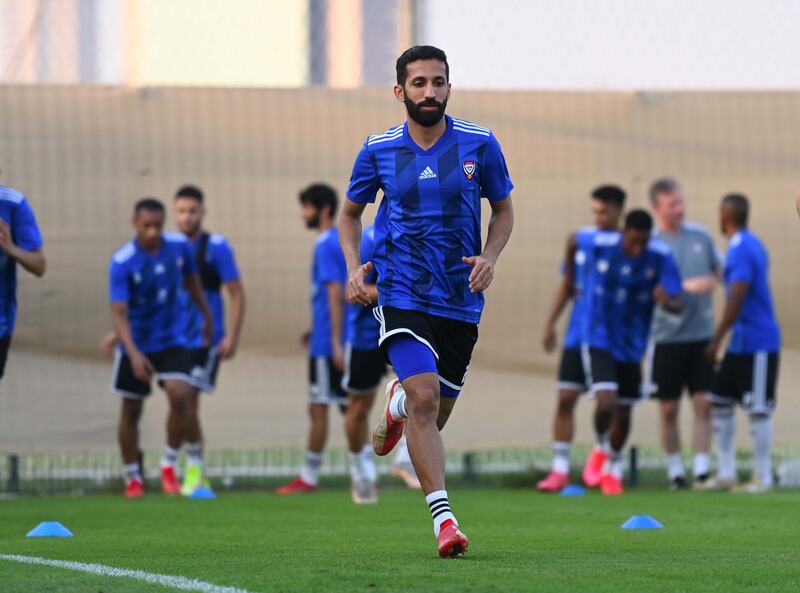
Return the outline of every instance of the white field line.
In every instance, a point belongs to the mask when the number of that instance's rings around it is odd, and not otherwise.
[[[199,580],[184,577],[147,572],[140,570],[116,568],[99,564],[49,559],[40,557],[6,554],[0,554],[0,559],[27,564],[47,566],[105,576],[130,578],[171,588],[188,591],[196,591],[202,593],[252,593],[246,590],[234,587],[221,586]]]

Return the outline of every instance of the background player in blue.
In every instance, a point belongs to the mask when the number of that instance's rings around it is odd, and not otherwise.
[[[143,478],[137,458],[139,447],[138,423],[142,412],[144,399],[151,393],[151,380],[154,374],[168,395],[170,407],[167,428],[167,444],[173,448],[178,448],[185,433],[190,399],[197,385],[191,376],[192,364],[183,327],[179,294],[184,286],[204,315],[204,343],[210,340],[213,324],[194,261],[186,239],[182,234],[163,233],[165,211],[162,202],[146,197],[136,204],[132,222],[137,236],[117,251],[112,258],[110,266],[110,297],[114,331],[120,343],[114,363],[112,390],[123,398],[119,430],[119,440],[126,473],[126,496],[133,498],[143,495]]]
[[[309,415],[311,422],[304,465],[296,479],[276,489],[277,494],[287,495],[311,492],[317,490],[322,456],[328,433],[328,409],[331,405],[346,406],[347,398],[342,386],[342,372],[345,366],[343,336],[345,310],[344,287],[347,276],[347,271],[339,242],[335,219],[338,207],[338,199],[334,189],[324,184],[314,184],[302,191],[299,196],[302,217],[308,229],[315,230],[318,234],[314,249],[311,279],[311,303],[312,321],[310,334],[307,338],[309,355]]]
[[[754,447],[755,466],[752,481],[743,487],[746,492],[759,493],[769,491],[773,484],[771,456],[773,427],[771,415],[775,405],[781,336],[775,314],[768,280],[769,268],[768,254],[760,239],[748,230],[749,202],[744,195],[732,194],[723,198],[720,210],[720,224],[722,232],[730,241],[724,269],[726,293],[726,306],[713,338],[707,348],[707,359],[716,362],[717,353],[727,333],[732,330],[727,351],[717,372],[712,390],[713,430],[718,450],[718,475],[708,482],[707,489],[721,489],[733,486],[736,481],[734,438],[736,427],[733,406],[738,403],[749,413]]]
[[[387,369],[383,356],[379,348],[380,331],[374,315],[375,307],[349,304],[347,308],[345,326],[345,360],[342,387],[348,395],[348,406],[345,422],[350,458],[351,480],[351,494],[354,502],[361,504],[377,502],[377,473],[374,462],[372,445],[368,443],[368,417],[374,401],[377,389]],[[397,451],[393,464],[392,473],[403,479],[407,486],[416,490],[421,487],[408,454],[406,443],[404,438],[396,447]],[[360,253],[361,261],[371,261],[374,250],[374,226],[370,226],[362,232]],[[374,270],[364,279],[372,303],[378,303],[377,274]]]
[[[18,262],[27,272],[42,278],[46,269],[46,260],[42,250],[43,242],[33,211],[24,195],[11,187],[0,186],[0,381],[4,374],[8,352],[15,324],[17,304],[16,299],[16,270]]]
[[[601,482],[601,491],[607,495],[622,494],[623,449],[630,431],[632,406],[642,400],[642,385],[641,362],[646,352],[656,304],[672,312],[680,312],[682,285],[680,273],[667,245],[650,239],[654,221],[646,211],[636,209],[627,214],[621,240],[613,245],[597,247],[592,283],[594,288],[592,329],[589,333],[591,345],[611,351],[616,367],[617,397],[610,437],[611,454],[605,465]]]
[[[558,377],[558,401],[554,421],[553,463],[550,473],[537,484],[537,489],[544,492],[558,492],[569,483],[570,450],[574,432],[574,412],[580,393],[589,392],[596,398],[594,421],[596,443],[584,468],[584,480],[592,487],[598,486],[603,465],[610,453],[609,432],[613,412],[616,381],[613,362],[609,353],[583,346],[583,334],[591,293],[586,291],[586,283],[594,263],[591,259],[596,241],[603,241],[607,235],[613,235],[613,240],[618,240],[619,224],[626,197],[624,191],[617,186],[605,185],[597,188],[591,193],[591,208],[594,226],[574,233],[568,238],[562,277],[545,326],[543,345],[546,352],[552,352],[557,344],[555,324],[569,300],[573,299],[573,306],[565,335]]]
[[[371,305],[364,279],[374,268],[378,273],[379,307],[375,310],[381,326],[381,348],[400,378],[387,387],[387,407],[373,435],[373,445],[378,455],[385,455],[394,447],[406,429],[410,454],[431,510],[440,557],[461,556],[469,545],[449,506],[444,473],[444,448],[439,431],[444,427],[464,382],[484,302],[483,292],[492,282],[495,264],[514,226],[510,193],[513,188],[499,144],[489,129],[444,115],[450,92],[449,69],[444,51],[430,46],[415,46],[404,52],[396,62],[395,99],[405,105],[408,120],[383,134],[369,137],[356,158],[340,222],[341,238],[349,272],[348,299],[352,304]],[[375,253],[371,262],[360,262],[361,216],[367,204],[375,201],[378,190],[384,192],[375,223]],[[481,249],[481,196],[489,199],[492,211],[486,245]]]
[[[210,344],[204,346],[203,323],[202,311],[192,302],[190,294],[185,290],[180,293],[181,309],[184,319],[184,330],[193,365],[192,375],[199,386],[191,396],[184,439],[187,449],[187,466],[181,492],[188,496],[203,482],[203,438],[199,416],[199,395],[202,390],[210,394],[214,389],[220,360],[227,360],[233,358],[237,350],[245,312],[245,296],[233,251],[225,237],[207,232],[203,227],[203,220],[206,213],[203,192],[195,186],[187,185],[175,192],[174,213],[177,226],[186,237],[202,283],[206,300],[212,315],[213,331]],[[174,467],[180,451],[167,445],[161,466]],[[222,292],[224,286],[229,301],[231,324],[226,333],[224,306]]]

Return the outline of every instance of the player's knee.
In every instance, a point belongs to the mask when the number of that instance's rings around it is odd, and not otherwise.
[[[674,424],[677,422],[678,414],[678,407],[675,402],[663,402],[661,408],[661,414],[664,421],[668,424]]]
[[[358,422],[366,421],[369,415],[370,407],[364,398],[351,398],[348,407],[347,413],[350,418]]]
[[[558,415],[571,415],[574,411],[575,406],[577,398],[571,395],[560,394],[558,401],[557,409]]]
[[[409,416],[419,420],[425,419],[434,420],[437,418],[439,410],[439,392],[432,386],[424,385],[415,387],[410,391],[406,389],[407,399],[407,405]]]

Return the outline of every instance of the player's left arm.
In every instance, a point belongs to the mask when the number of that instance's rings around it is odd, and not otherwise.
[[[341,284],[335,281],[326,283],[326,287],[328,302],[328,308],[330,313],[331,329],[332,361],[335,366],[339,371],[344,370],[344,355],[342,345],[342,333],[345,301]]]
[[[677,265],[671,254],[666,254],[663,259],[660,270],[659,282],[654,291],[654,298],[658,305],[668,312],[672,313],[679,314],[683,311],[683,304],[681,298],[684,283],[683,282]]]
[[[209,345],[213,332],[213,323],[210,311],[203,289],[199,274],[195,272],[184,275],[184,287],[200,310],[204,320],[203,335],[204,333],[204,345]]]
[[[472,269],[469,279],[469,286],[472,293],[480,292],[486,290],[493,280],[495,266],[500,254],[509,240],[513,228],[514,216],[510,195],[504,199],[491,201],[492,214],[490,220],[486,242],[483,251],[480,255],[461,258],[464,263],[470,265]]]
[[[716,362],[718,351],[723,340],[738,318],[740,314],[750,288],[750,281],[736,281],[731,284],[728,292],[728,296],[724,310],[714,336],[707,346],[706,355],[707,359],[711,362]]]
[[[25,270],[38,277],[42,277],[46,270],[46,260],[42,248],[41,236],[32,210],[25,199],[23,200],[16,214],[13,230],[5,220],[0,219],[0,249],[10,257],[18,262]]]
[[[226,240],[217,243],[212,253],[212,260],[222,281],[228,296],[231,323],[225,336],[220,343],[218,347],[219,356],[223,359],[230,359],[234,357],[237,351],[245,314],[246,304],[246,297],[233,250]]]

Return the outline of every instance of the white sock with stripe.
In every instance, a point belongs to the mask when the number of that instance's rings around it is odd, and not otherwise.
[[[407,419],[408,415],[406,409],[406,393],[400,384],[395,389],[395,390],[389,404],[389,413],[392,419],[398,420],[403,419]]]
[[[375,462],[374,451],[370,443],[365,444],[361,452],[361,456],[365,478],[373,482],[377,481],[378,474]]]
[[[673,453],[667,455],[667,459],[668,479],[671,481],[677,478],[685,478],[685,470],[682,457],[680,452]]]
[[[450,508],[447,492],[446,490],[441,490],[430,493],[426,497],[426,501],[429,507],[433,519],[434,531],[435,536],[438,537],[442,523],[448,520],[452,520],[457,526],[458,523]]]
[[[754,479],[758,479],[760,483],[767,487],[771,487],[773,482],[771,452],[772,454],[773,426],[771,416],[764,414],[752,414],[750,418],[751,435],[753,440],[754,448]]]
[[[189,464],[198,465],[203,465],[203,445],[202,441],[197,443],[187,443],[187,460]]]
[[[553,455],[552,462],[552,470],[561,474],[569,474],[570,468],[570,457],[571,443],[567,442],[554,442],[552,448]]]
[[[322,453],[307,451],[305,455],[305,462],[300,472],[300,478],[307,484],[313,486],[317,486],[319,482],[319,474],[322,461]]]
[[[736,429],[736,420],[734,410],[732,406],[715,406],[712,411],[712,427],[718,450],[718,478],[725,481],[732,481],[736,479],[736,466],[734,440]]]
[[[138,463],[134,463],[130,464],[125,464],[124,468],[126,479],[126,484],[127,484],[134,480],[141,482],[143,482],[143,479],[141,469]]]
[[[180,451],[180,449],[173,448],[167,444],[165,445],[164,454],[162,458],[161,465],[163,467],[174,467],[177,461]]]
[[[710,457],[708,453],[695,453],[693,460],[693,477],[696,479],[701,476],[707,476],[710,472]]]

